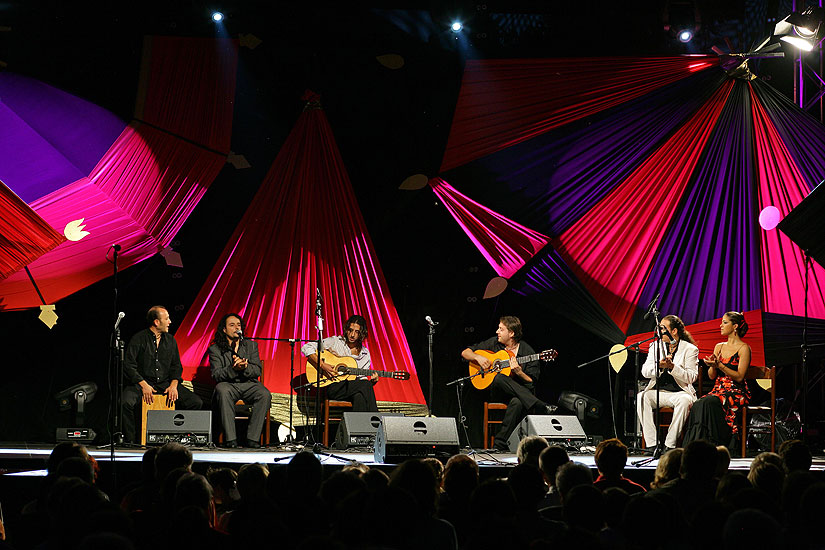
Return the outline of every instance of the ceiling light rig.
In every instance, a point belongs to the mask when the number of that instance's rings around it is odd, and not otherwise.
[[[783,41],[796,47],[803,51],[810,51],[817,46],[823,35],[823,15],[825,15],[825,8],[811,6],[800,12],[793,12],[775,25],[774,36],[778,37]]]

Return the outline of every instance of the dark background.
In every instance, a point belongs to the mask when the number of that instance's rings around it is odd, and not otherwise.
[[[12,71],[34,77],[111,110],[125,121],[132,120],[143,35],[215,36],[209,14],[217,7],[226,14],[225,30],[232,37],[249,32],[264,41],[254,50],[241,47],[231,150],[245,156],[253,167],[242,171],[226,165],[172,244],[182,254],[184,269],[170,268],[159,255],[119,274],[119,309],[127,313],[121,328],[127,337],[144,326],[143,315],[153,303],[167,306],[175,324],[182,319],[302,110],[301,93],[308,88],[320,94],[409,342],[425,396],[429,395],[426,314],[440,322],[434,340],[434,412],[441,417],[458,415],[456,394],[444,384],[466,372],[458,354],[467,345],[493,335],[499,315],[517,314],[525,326],[524,339],[536,349],[556,348],[560,359],[545,366],[538,388],[539,397],[553,403],[563,389],[577,391],[609,403],[613,379],[606,361],[580,369],[575,366],[607,352],[611,344],[509,291],[492,300],[481,299],[487,282],[496,275],[428,188],[413,192],[398,190],[401,181],[415,173],[436,176],[446,142],[466,58],[634,55],[660,55],[709,51],[714,44],[729,52],[725,39],[740,52],[773,24],[768,20],[785,7],[779,2],[697,2],[701,23],[694,42],[682,44],[663,28],[666,21],[695,27],[696,10],[685,13],[666,2],[465,2],[397,3],[392,9],[340,8],[307,3],[237,2],[189,2],[0,2],[0,26],[11,26],[11,32],[0,32],[0,60]],[[59,413],[53,394],[73,384],[93,379],[101,388],[89,411],[89,421],[106,441],[109,335],[113,321],[113,278],[109,278],[57,303],[58,323],[51,331],[37,319],[37,310],[0,313],[2,380],[0,384],[0,441],[53,441],[55,426],[70,426],[70,413]],[[752,64],[758,75],[784,91],[790,88],[790,60]],[[481,443],[481,403],[486,395],[469,388],[463,402],[474,446]],[[601,419],[587,421],[588,434],[613,435],[608,405]],[[403,55],[406,66],[393,72],[380,65],[374,58],[387,52]],[[465,31],[456,35],[447,29],[454,18],[464,21]],[[622,371],[620,385],[633,384],[631,363]],[[617,418],[619,434],[623,432],[623,418]]]

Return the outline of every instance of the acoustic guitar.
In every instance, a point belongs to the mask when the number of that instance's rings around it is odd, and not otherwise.
[[[323,351],[323,358],[326,363],[335,366],[338,375],[332,378],[327,377],[321,370],[321,377],[320,384],[317,383],[319,370],[308,361],[305,367],[307,380],[311,385],[323,387],[333,383],[350,380],[354,380],[360,377],[370,377],[374,374],[379,377],[388,378],[395,380],[410,380],[410,373],[402,371],[384,371],[358,368],[355,358],[349,357],[340,357],[329,351]]]
[[[487,388],[492,382],[495,376],[501,374],[507,376],[511,374],[510,359],[514,354],[505,350],[501,350],[497,352],[493,352],[485,350],[476,350],[475,353],[486,358],[491,361],[491,366],[489,370],[485,372],[476,362],[470,360],[469,367],[469,372],[473,386],[480,390]],[[538,353],[516,358],[517,363],[520,365],[537,360],[546,361],[552,361],[556,359],[558,355],[558,351],[550,349]]]

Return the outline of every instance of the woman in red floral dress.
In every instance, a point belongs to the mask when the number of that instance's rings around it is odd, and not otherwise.
[[[742,313],[730,311],[723,316],[720,326],[720,335],[727,337],[727,341],[716,344],[712,355],[705,357],[704,361],[708,368],[708,377],[715,381],[713,389],[705,396],[694,403],[687,424],[684,440],[685,445],[694,439],[706,439],[718,445],[730,445],[738,430],[736,419],[736,410],[748,403],[750,396],[744,375],[750,365],[751,353],[750,346],[741,340],[749,328]]]

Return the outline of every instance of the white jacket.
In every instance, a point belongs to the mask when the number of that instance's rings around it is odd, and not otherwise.
[[[698,378],[698,347],[684,340],[680,340],[675,356],[671,359],[675,366],[670,372],[676,382],[682,390],[695,397],[696,393],[693,384]],[[654,346],[658,343],[653,341],[649,346],[647,358],[641,369],[642,376],[651,379],[646,389],[653,389],[655,385],[656,354]],[[660,343],[659,360],[667,356],[666,345]]]

